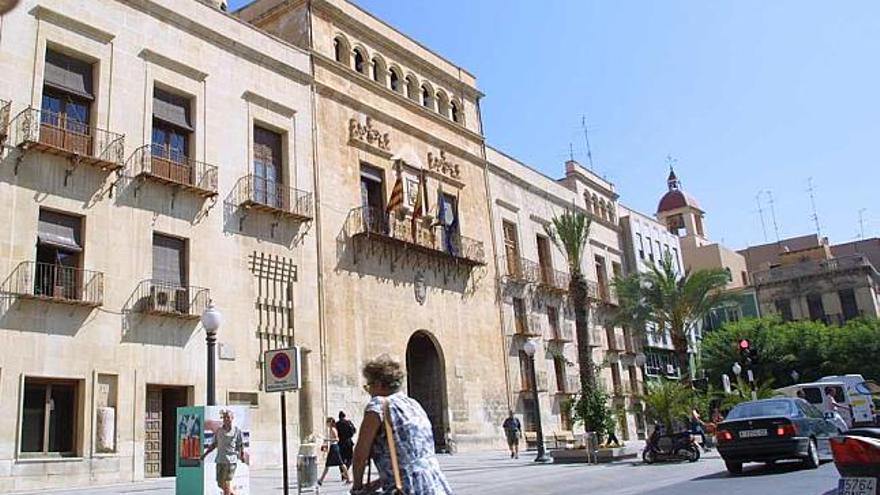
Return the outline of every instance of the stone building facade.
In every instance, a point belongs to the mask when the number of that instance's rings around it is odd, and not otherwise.
[[[320,278],[318,290],[326,411],[346,410],[359,419],[365,399],[360,368],[365,359],[386,353],[408,364],[407,391],[422,403],[432,421],[438,450],[499,443],[499,426],[508,408],[498,311],[495,295],[485,153],[478,102],[481,96],[472,75],[350,3],[342,0],[293,1],[258,0],[237,13],[242,19],[312,52],[316,123],[315,166]]]
[[[0,172],[0,282],[0,391],[0,491],[129,481],[175,473],[175,406],[205,403],[205,336],[197,318],[212,300],[226,320],[219,330],[218,402],[252,405],[251,451],[262,465],[280,463],[278,400],[261,392],[259,364],[262,350],[296,343],[318,351],[317,258],[313,208],[311,74],[309,55],[199,1],[170,0],[93,1],[25,0],[2,18],[0,54],[3,144]],[[293,437],[300,437],[300,419],[320,414],[321,389],[312,384],[290,408]]]
[[[565,256],[548,238],[545,228],[554,217],[573,207],[592,216],[593,220],[582,268],[588,282],[590,328],[589,333],[594,361],[602,367],[598,378],[612,398],[610,405],[618,413],[618,433],[621,439],[634,439],[644,432],[641,404],[637,398],[642,386],[642,371],[636,364],[636,356],[641,350],[641,344],[623,329],[606,324],[608,315],[617,303],[610,282],[623,271],[624,257],[620,242],[620,230],[617,224],[618,196],[613,185],[572,161],[566,162],[565,177],[555,180],[490,147],[488,155],[498,278],[498,297],[501,307],[505,357],[514,410],[524,416],[527,433],[535,427],[532,387],[537,386],[543,430],[548,441],[569,436],[574,429],[566,406],[580,390],[574,317],[568,293],[569,273]],[[538,344],[535,360],[536,384],[530,382],[531,361],[522,346],[529,338]]]

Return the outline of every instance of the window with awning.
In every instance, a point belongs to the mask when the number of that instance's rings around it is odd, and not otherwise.
[[[44,75],[44,85],[48,87],[71,95],[90,100],[94,100],[93,79],[93,67],[91,63],[80,60],[54,50],[48,49],[46,53]]]
[[[45,247],[49,247],[65,251],[78,253],[82,252],[83,248],[81,234],[81,218],[56,212],[49,210],[41,210],[39,215],[38,238],[38,245]]]

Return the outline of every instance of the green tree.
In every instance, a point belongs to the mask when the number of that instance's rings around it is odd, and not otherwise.
[[[559,215],[554,217],[550,225],[545,225],[545,230],[548,237],[566,258],[570,275],[569,290],[575,318],[575,326],[581,389],[585,391],[595,388],[595,368],[589,341],[587,283],[581,268],[590,232],[591,218],[584,212],[573,210],[568,210]]]
[[[660,421],[666,427],[666,431],[673,431],[674,420],[690,417],[694,394],[693,388],[679,381],[661,378],[647,382],[647,389],[643,399],[648,416],[651,421]]]
[[[608,419],[613,417],[607,405],[608,399],[608,395],[601,387],[593,386],[594,387],[584,388],[577,400],[573,405],[572,415],[575,421],[584,425],[585,431],[598,433],[600,443],[603,435],[607,430]]]
[[[657,331],[668,329],[684,376],[690,378],[689,348],[691,332],[710,310],[729,299],[723,291],[730,278],[725,270],[719,269],[688,271],[681,275],[668,254],[660,261],[659,266],[651,265],[649,271],[617,278],[614,282],[619,304],[615,317],[618,323],[643,332],[649,325]]]
[[[741,377],[737,377],[736,383],[732,384],[732,393],[728,395],[724,395],[721,405],[722,409],[729,410],[739,403],[752,401],[752,385]],[[755,395],[758,400],[771,398],[779,395],[774,391],[773,384],[773,379],[762,381],[755,383]]]

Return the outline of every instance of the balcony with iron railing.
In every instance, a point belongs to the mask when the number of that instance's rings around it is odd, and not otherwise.
[[[574,323],[566,321],[558,325],[552,330],[548,340],[551,342],[560,343],[569,343],[574,341]]]
[[[587,292],[591,298],[598,302],[611,305],[618,305],[618,301],[616,291],[613,286],[607,283],[602,283],[590,282],[596,285]]]
[[[543,334],[543,328],[540,315],[528,315],[528,317],[514,317],[514,334],[516,336],[528,339],[528,338],[541,337]]]
[[[212,197],[218,195],[218,167],[207,163],[194,160],[163,145],[152,144],[140,147],[129,157],[129,165],[134,176],[184,189],[202,197]]]
[[[614,352],[624,352],[626,348],[625,339],[622,335],[618,335],[617,333],[607,333],[608,345],[608,350]]]
[[[55,264],[30,261],[20,262],[4,284],[3,292],[9,295],[20,298],[40,300],[92,307],[103,305],[104,275],[100,272]]]
[[[507,281],[525,284],[538,282],[540,276],[539,274],[540,268],[536,262],[520,257],[501,256],[500,259],[500,264],[502,275]]]
[[[238,180],[232,192],[233,201],[239,206],[247,210],[255,210],[290,218],[296,221],[310,221],[313,217],[313,197],[312,193],[296,189],[276,181],[254,175],[247,175]]]
[[[545,290],[553,292],[565,292],[569,290],[569,285],[571,278],[568,272],[553,269],[548,266],[540,266],[540,287]]]
[[[857,254],[822,260],[809,260],[790,265],[773,267],[767,270],[757,271],[752,274],[753,283],[758,286],[782,282],[807,277],[828,275],[840,272],[854,270],[865,270],[875,278],[880,279],[880,275],[867,257],[861,254]]]
[[[7,100],[0,99],[0,145],[5,144],[6,140],[8,136],[9,128],[9,123],[11,107],[11,102]]]
[[[537,380],[537,392],[548,392],[548,377],[546,371],[537,371],[535,376]],[[530,378],[529,380],[523,379],[520,384],[520,394],[528,394],[533,393],[532,384]]]
[[[124,135],[95,127],[86,122],[82,122],[59,113],[29,107],[17,114],[9,124],[10,144],[23,150],[36,149],[108,170],[117,170],[124,165]]]
[[[345,231],[350,238],[366,237],[390,243],[405,249],[412,249],[428,255],[452,259],[457,262],[472,266],[485,265],[485,252],[483,242],[466,237],[456,232],[446,232],[443,227],[422,221],[413,222],[408,218],[400,218],[396,215],[386,213],[383,209],[371,207],[360,207],[351,210],[347,219]]]
[[[562,383],[557,383],[557,395],[577,395],[580,391],[580,380],[578,376],[574,375],[565,375]]]
[[[588,343],[590,347],[600,348],[604,346],[604,332],[597,328],[592,328],[588,330],[588,335],[589,341]]]
[[[135,304],[132,309],[136,312],[162,316],[167,316],[185,319],[198,319],[207,308],[210,300],[210,291],[206,288],[191,286],[185,286],[156,280],[148,279],[139,283],[134,295]]]

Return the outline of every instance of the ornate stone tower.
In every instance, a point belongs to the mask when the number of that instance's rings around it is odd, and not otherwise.
[[[657,219],[666,226],[668,230],[682,238],[690,239],[697,247],[708,243],[705,231],[703,219],[705,214],[695,199],[682,190],[681,184],[671,166],[667,182],[668,190],[659,202],[657,213]]]

